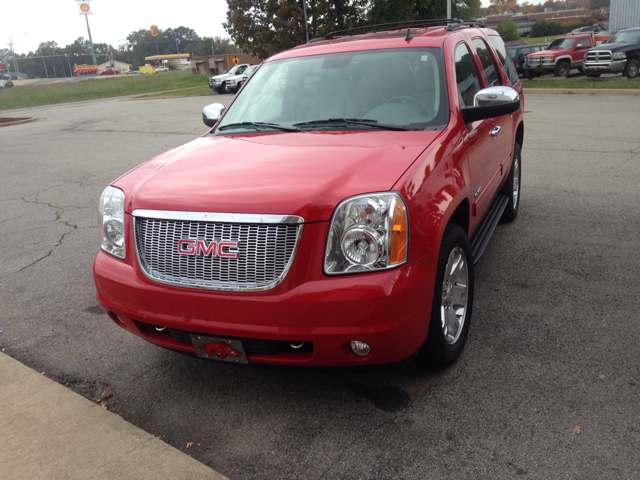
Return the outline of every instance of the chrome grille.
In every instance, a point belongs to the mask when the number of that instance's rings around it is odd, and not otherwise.
[[[134,227],[136,250],[139,263],[146,276],[157,282],[188,287],[216,290],[257,291],[273,288],[283,280],[293,261],[303,229],[301,217],[260,216],[143,211],[134,211]],[[222,258],[212,255],[185,255],[178,252],[179,240],[226,241],[238,242],[236,258]]]
[[[585,58],[585,63],[596,63],[605,62],[609,63],[612,59],[612,55],[611,51],[605,51],[600,50],[596,51],[590,51],[586,53]]]

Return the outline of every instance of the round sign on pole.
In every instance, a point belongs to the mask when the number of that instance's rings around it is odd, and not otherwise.
[[[151,35],[155,37],[158,35],[158,27],[156,25],[152,25],[150,28],[151,32]]]
[[[239,63],[239,59],[235,54],[233,58],[232,59],[232,63],[233,61],[234,65],[238,65]]]

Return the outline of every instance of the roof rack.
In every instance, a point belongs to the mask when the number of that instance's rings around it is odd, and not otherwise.
[[[485,28],[485,26],[484,22],[476,20],[472,20],[468,21],[459,21],[459,23],[452,23],[448,25],[447,26],[447,31],[451,31],[456,30],[463,26],[468,26],[472,28]]]
[[[322,37],[310,40],[309,43],[325,40],[331,40],[337,36],[341,36],[347,33],[351,33],[355,32],[368,30],[383,31],[395,30],[414,27],[441,26],[453,24],[467,24],[462,20],[454,18],[452,19],[440,19],[418,20],[398,22],[364,26],[331,32]]]

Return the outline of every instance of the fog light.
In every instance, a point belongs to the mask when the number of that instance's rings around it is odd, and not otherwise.
[[[370,346],[363,342],[359,341],[351,341],[350,344],[351,349],[356,355],[361,356],[365,356],[369,354],[371,350]]]
[[[155,326],[155,330],[158,332],[163,332],[166,328],[167,327],[159,326]]]
[[[290,342],[290,345],[292,349],[297,350],[303,347],[305,343],[306,342]]]

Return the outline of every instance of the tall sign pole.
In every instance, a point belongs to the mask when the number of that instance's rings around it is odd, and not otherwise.
[[[91,48],[92,61],[95,66],[97,63],[93,44],[89,25],[88,20],[88,15],[92,13],[91,0],[77,0],[78,10],[79,8],[79,14],[85,16]]]
[[[158,45],[157,44],[158,28],[156,25],[152,25],[150,28],[151,35],[154,37],[156,49],[156,53],[159,57]]]

